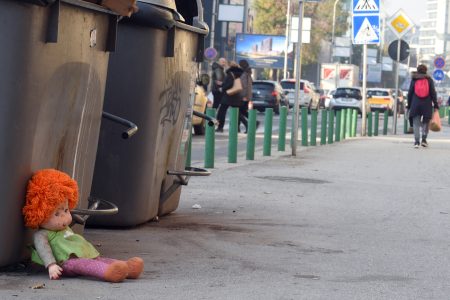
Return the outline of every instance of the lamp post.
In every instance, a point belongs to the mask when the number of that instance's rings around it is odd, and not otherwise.
[[[291,15],[290,17],[291,0],[288,0],[287,13],[286,29],[285,48],[284,65],[284,69],[283,78],[285,79],[287,78],[288,58],[288,54],[290,39],[290,30],[291,24],[290,26],[290,21]]]
[[[340,0],[335,0],[333,10],[333,15],[332,32],[331,46],[330,57],[330,62],[333,62],[333,53],[335,41],[335,29],[336,13],[337,5]]]

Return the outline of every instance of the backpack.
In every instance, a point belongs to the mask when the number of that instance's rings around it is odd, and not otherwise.
[[[429,94],[429,84],[427,79],[425,77],[424,79],[420,79],[416,81],[414,89],[415,94],[420,98],[426,98]]]

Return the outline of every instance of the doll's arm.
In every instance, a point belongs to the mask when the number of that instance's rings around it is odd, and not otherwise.
[[[48,242],[48,234],[46,230],[38,230],[34,235],[34,245],[41,259],[44,263],[45,267],[48,268],[49,275],[50,279],[58,279],[61,274],[63,269],[57,265],[51,248]]]

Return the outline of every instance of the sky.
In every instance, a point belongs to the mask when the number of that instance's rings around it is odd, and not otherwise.
[[[403,0],[405,1],[397,0],[385,0],[384,3],[386,12],[390,15],[393,15],[397,10],[401,8],[406,14],[415,24],[420,25],[420,20],[425,18],[426,4],[426,0]]]

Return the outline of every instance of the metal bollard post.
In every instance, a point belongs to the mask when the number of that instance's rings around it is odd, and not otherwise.
[[[404,115],[404,123],[403,125],[404,129],[403,127],[404,134],[407,134],[408,132],[408,121],[406,117],[406,112]]]
[[[341,120],[340,135],[340,139],[341,141],[345,140],[345,130],[346,124],[345,126],[346,120],[346,111],[347,110],[343,109],[341,111]]]
[[[302,126],[301,130],[302,136],[301,142],[302,140],[302,146],[308,146],[308,108],[304,107],[301,110],[301,122]]]
[[[278,151],[285,151],[286,137],[286,128],[287,116],[288,108],[284,106],[280,108],[280,113],[279,117],[280,117],[279,124],[279,128],[278,147]]]
[[[334,121],[335,111],[331,109],[328,111],[329,117],[328,134],[328,144],[333,144],[334,138],[334,125],[335,127]]]
[[[351,137],[351,133],[352,117],[352,109],[346,109],[346,131],[345,135],[348,139],[349,138]]]
[[[351,137],[356,137],[357,125],[357,121],[358,113],[356,109],[353,109],[352,114],[352,118],[351,133]]]
[[[372,137],[373,133],[373,114],[374,113],[370,112],[368,114],[368,136],[371,137]]]
[[[205,132],[205,158],[204,167],[207,168],[214,168],[215,152],[215,126],[212,126],[206,125]],[[216,110],[213,108],[207,108],[206,113],[207,116],[214,117],[216,116]]]
[[[384,113],[384,122],[383,131],[383,135],[387,135],[388,131],[388,121],[389,117],[387,109]]]
[[[266,108],[265,112],[264,131],[264,139],[263,156],[271,156],[272,136],[272,131],[273,113],[273,109],[271,108]]]
[[[255,151],[256,131],[256,122],[257,114],[255,109],[252,109],[248,110],[248,122],[247,137],[246,158],[248,160],[254,160]]]
[[[321,139],[320,143],[321,145],[325,145],[326,144],[327,132],[327,112],[324,108],[322,111],[321,109]]]
[[[237,147],[238,141],[237,143],[238,137],[238,123],[239,109],[235,107],[230,107],[229,112],[230,112],[229,123],[229,134],[228,155],[228,163],[237,163]]]
[[[375,113],[374,130],[374,136],[378,136],[379,132],[379,111],[376,111]]]
[[[336,122],[335,137],[335,141],[338,142],[341,140],[341,129],[342,111],[340,110],[339,109],[336,113]]]
[[[185,165],[187,167],[191,167],[191,161],[192,145],[192,127],[191,130],[189,133],[189,138],[187,155]]]
[[[317,142],[316,140],[317,138],[317,124],[318,114],[318,110],[312,110],[311,113],[311,128],[310,145],[312,146],[316,146]]]

